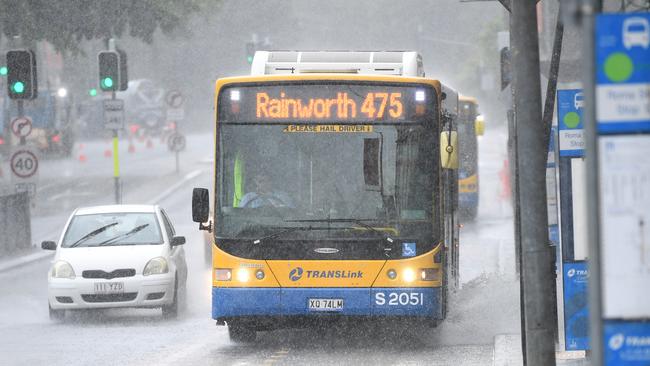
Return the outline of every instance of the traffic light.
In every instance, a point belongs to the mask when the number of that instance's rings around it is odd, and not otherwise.
[[[0,76],[6,76],[8,72],[8,68],[5,66],[0,66]]]
[[[252,64],[254,57],[256,49],[256,43],[251,41],[246,43],[246,52],[247,62],[250,64]]]
[[[34,52],[30,50],[12,50],[7,52],[6,56],[7,64],[7,78],[8,94],[11,99],[25,99],[30,100],[37,97],[37,77],[36,58]]]
[[[115,51],[102,51],[98,53],[99,73],[99,79],[100,89],[103,91],[123,91],[127,89],[128,85],[127,63],[126,54],[123,50],[117,50]]]

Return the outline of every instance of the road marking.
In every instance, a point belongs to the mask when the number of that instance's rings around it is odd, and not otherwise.
[[[183,187],[190,181],[200,175],[205,171],[201,170],[195,170],[187,174],[186,174],[182,180],[174,184],[157,196],[150,200],[149,199],[149,204],[157,204],[166,198],[171,195],[177,190]]]
[[[289,353],[289,349],[285,348],[283,348],[275,352],[262,362],[264,363],[262,364],[271,365],[277,362],[281,362],[284,358],[286,358]]]

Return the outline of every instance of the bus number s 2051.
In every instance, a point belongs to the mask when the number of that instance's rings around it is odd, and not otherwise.
[[[401,306],[405,306],[409,305],[414,306],[419,306],[423,305],[423,293],[417,292],[391,292],[387,293],[379,292],[375,294],[375,305]]]

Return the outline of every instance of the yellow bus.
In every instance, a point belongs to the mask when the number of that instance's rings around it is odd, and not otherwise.
[[[459,168],[458,172],[459,180],[459,212],[462,219],[473,220],[477,217],[479,199],[478,151],[478,143],[477,136],[483,134],[483,122],[478,110],[478,101],[474,98],[460,95],[459,100],[458,131],[459,145]]]
[[[390,318],[434,325],[445,318],[449,287],[450,259],[453,249],[452,230],[448,230],[453,209],[444,205],[450,181],[443,171],[457,167],[457,135],[447,127],[458,111],[457,94],[438,81],[422,77],[421,58],[414,52],[257,52],[251,76],[217,79],[215,93],[215,134],[214,201],[210,202],[208,188],[194,188],[192,200],[193,220],[212,234],[212,316],[220,326],[227,324],[231,340],[238,342],[254,341],[257,331],[356,318]]]

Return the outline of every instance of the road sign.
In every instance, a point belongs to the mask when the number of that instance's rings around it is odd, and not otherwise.
[[[186,140],[185,136],[177,132],[175,132],[169,137],[168,142],[168,146],[171,152],[179,152],[184,150],[186,146]]]
[[[627,14],[605,14],[597,16],[596,29],[596,61],[597,65],[596,84],[596,96],[597,104],[596,115],[599,132],[605,134],[644,132],[650,132],[650,13],[629,13]]]
[[[35,153],[30,149],[25,147],[14,152],[11,156],[10,161],[10,165],[12,173],[12,181],[23,182],[35,179],[38,168],[38,159]]]
[[[27,137],[31,133],[32,129],[32,122],[30,118],[26,116],[21,116],[23,117],[18,117],[12,120],[11,127],[12,131],[16,137],[21,138]]]
[[[584,140],[583,119],[584,97],[582,89],[570,89],[566,90],[557,90],[558,108],[559,144],[559,156],[578,157],[584,156],[584,148],[585,144]]]
[[[107,129],[115,129],[115,130],[124,128],[124,101],[119,99],[103,99],[104,123],[104,127]]]
[[[15,192],[18,193],[23,192],[27,192],[29,196],[33,198],[35,196],[36,192],[36,183],[26,182],[28,183],[16,183],[15,186]]]
[[[168,121],[176,121],[174,122],[182,121],[184,118],[184,109],[182,108],[168,108],[166,112],[166,116]]]
[[[183,105],[184,101],[184,99],[181,92],[177,90],[170,90],[166,95],[166,102],[168,106],[168,107],[175,108],[179,108]]]

